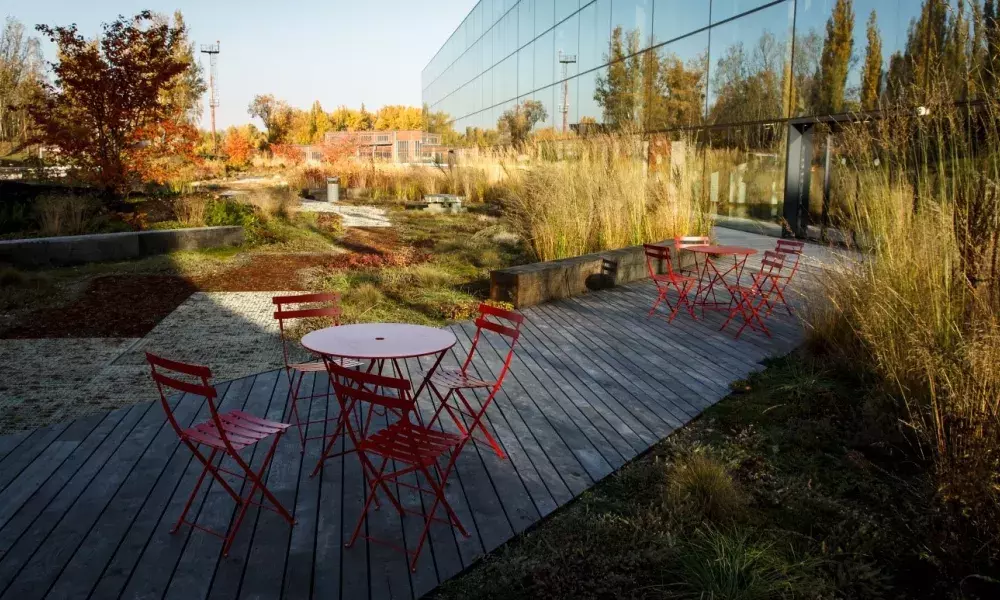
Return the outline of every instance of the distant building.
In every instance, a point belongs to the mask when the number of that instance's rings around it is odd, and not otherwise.
[[[350,142],[356,146],[356,156],[360,158],[379,160],[396,163],[444,162],[447,154],[447,148],[441,145],[441,135],[418,131],[395,131],[327,132],[324,137],[324,143],[331,144]]]

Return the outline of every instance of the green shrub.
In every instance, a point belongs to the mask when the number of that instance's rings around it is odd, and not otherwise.
[[[204,214],[204,221],[206,226],[241,226],[248,228],[256,226],[259,221],[254,206],[229,199],[213,200],[206,204]]]
[[[4,267],[0,269],[0,287],[10,287],[22,285],[27,281],[27,276],[21,271],[12,267]]]

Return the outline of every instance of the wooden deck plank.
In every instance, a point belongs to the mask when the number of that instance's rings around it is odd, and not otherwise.
[[[673,405],[685,413],[688,418],[695,417],[707,403],[712,401],[716,394],[696,381],[696,373],[685,374],[657,356],[651,357],[645,356],[635,346],[634,340],[624,340],[619,329],[605,330],[602,325],[591,325],[599,332],[596,336],[594,331],[587,331],[578,326],[578,321],[582,320],[580,313],[558,307],[541,307],[539,312],[552,321],[564,334],[574,336],[574,339],[587,339],[582,336],[590,336],[589,347],[594,351],[600,354],[622,374],[631,374],[654,390],[669,389],[678,397],[672,401]],[[669,368],[671,372],[665,372],[660,367]],[[654,365],[659,359],[660,365]]]
[[[341,577],[341,555],[344,543],[342,518],[343,506],[343,484],[344,460],[358,460],[353,456],[328,461],[321,472],[318,503],[319,507],[314,548],[312,593],[313,597],[335,600],[340,597]],[[339,406],[326,376],[321,382],[330,391],[331,397],[327,410],[328,419],[339,417]],[[337,427],[337,421],[328,421],[324,429],[324,435],[332,437]],[[346,435],[340,435],[333,452],[342,452],[345,447]],[[254,596],[263,599],[277,597],[277,594],[260,593]],[[313,468],[315,461],[304,462],[304,467]]]
[[[61,434],[74,423],[70,422],[51,426],[45,428],[18,445],[15,452],[10,453],[2,462],[0,472],[0,491],[5,490],[13,480],[20,476],[23,470],[29,467],[42,452],[51,444],[57,440]]]
[[[642,419],[660,435],[665,436],[691,418],[681,407],[685,404],[674,390],[658,384],[651,387],[643,378],[630,376],[622,367],[617,358],[608,354],[601,348],[596,345],[596,340],[589,336],[579,340],[574,332],[563,328],[560,323],[550,320],[547,314],[539,310],[530,313],[530,318],[524,322],[543,334],[551,349],[577,355],[582,364],[591,364],[588,375],[606,387],[610,385],[625,390],[640,404],[646,408],[648,414]]]
[[[57,521],[57,525],[40,538],[38,528],[34,528],[19,540],[19,545],[29,539],[36,546],[21,570],[4,593],[19,598],[41,597],[55,583],[58,576],[125,480],[139,458],[151,444],[165,423],[160,412],[152,410],[153,404],[142,405],[142,415],[137,425],[120,443],[83,491]],[[35,525],[51,527],[51,523],[39,518]]]
[[[3,468],[6,457],[17,450],[19,446],[27,441],[27,440],[39,430],[24,430],[17,432],[0,436],[0,468]]]
[[[362,516],[362,508],[365,496],[365,480],[359,460],[353,454],[340,458],[343,474],[341,527],[344,543],[348,541],[357,523]],[[353,547],[341,549],[341,598],[348,599],[356,598],[363,599],[369,597],[369,576],[368,543],[364,536],[367,531],[363,528]],[[354,445],[345,439],[345,449],[350,450]],[[356,406],[354,418],[360,418],[360,407]]]

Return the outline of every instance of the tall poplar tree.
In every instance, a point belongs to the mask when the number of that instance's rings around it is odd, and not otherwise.
[[[853,51],[853,37],[854,21],[853,0],[837,0],[826,27],[826,35],[820,64],[814,109],[819,113],[843,113],[844,107],[846,83]]]
[[[872,10],[867,23],[867,42],[866,55],[861,84],[861,102],[863,110],[874,110],[878,105],[882,90],[883,59],[882,54],[882,41],[878,27],[876,10]]]

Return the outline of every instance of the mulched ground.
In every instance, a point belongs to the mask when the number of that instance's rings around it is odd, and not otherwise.
[[[64,338],[142,337],[193,293],[198,289],[184,278],[166,275],[110,275],[93,279],[85,290],[67,306],[40,309],[24,316],[18,325],[4,332],[2,337],[7,339]]]

